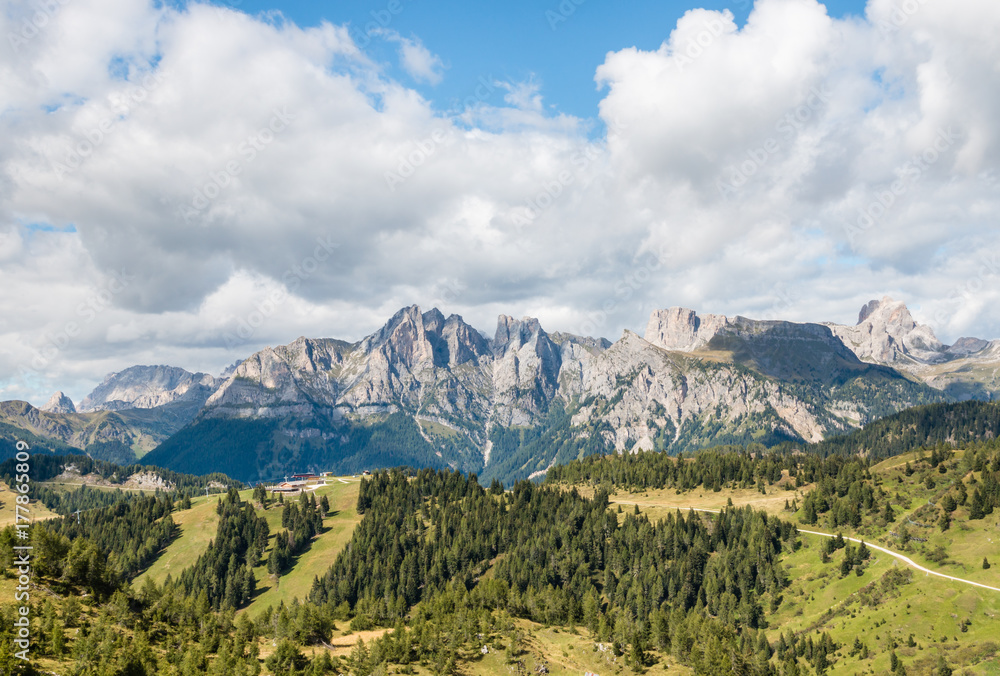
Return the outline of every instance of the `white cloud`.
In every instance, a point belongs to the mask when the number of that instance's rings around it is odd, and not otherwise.
[[[197,3],[182,11],[135,0],[75,0],[54,11],[44,27],[18,45],[0,45],[0,259],[0,395],[42,402],[57,388],[79,398],[105,373],[136,363],[168,363],[212,372],[264,345],[288,342],[300,334],[358,339],[404,304],[439,305],[490,332],[497,313],[538,314],[548,328],[617,337],[623,327],[641,329],[650,310],[680,303],[707,312],[851,322],[864,301],[888,293],[909,301],[946,341],[964,334],[1000,337],[1000,322],[990,310],[1000,299],[998,200],[1000,61],[1000,6],[993,2],[920,3],[918,12],[894,21],[892,1],[872,0],[865,19],[836,20],[813,0],[761,0],[740,30],[727,13],[691,10],[656,50],[621,49],[593,67],[606,91],[599,114],[613,133],[591,142],[586,121],[546,111],[538,83],[487,83],[505,96],[476,95],[476,105],[454,118],[435,113],[429,101],[383,73],[337,25],[303,29]],[[443,67],[415,38],[399,38],[402,64],[415,79],[434,84]],[[71,323],[80,329],[36,369],[25,367]],[[0,15],[0,35],[22,31],[30,4]],[[109,298],[110,270],[130,279]],[[75,226],[75,232],[43,232],[26,225]]]
[[[396,31],[389,29],[378,29],[377,34],[387,40],[398,44],[400,63],[403,68],[414,80],[434,85],[438,84],[443,78],[444,65],[440,57],[428,50],[418,38],[404,38]]]

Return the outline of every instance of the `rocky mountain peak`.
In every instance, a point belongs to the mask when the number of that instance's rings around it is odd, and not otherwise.
[[[680,307],[672,307],[667,309],[653,311],[648,322],[644,336],[647,342],[667,350],[676,351],[692,351],[705,346],[722,328],[729,324],[730,320],[723,315],[710,314],[700,318],[694,310]]]
[[[119,410],[134,408],[152,408],[179,400],[190,401],[205,401],[220,383],[210,375],[203,373],[191,373],[182,368],[160,365],[131,366],[123,371],[108,374],[102,383],[81,401],[78,411]]]
[[[880,300],[872,300],[863,306],[859,314],[859,322],[854,326],[827,324],[835,335],[862,360],[887,364],[904,362],[937,363],[947,359],[946,348],[936,337],[929,326],[918,324],[904,303],[885,296]]]
[[[411,369],[418,364],[440,367],[454,366],[489,354],[489,346],[481,334],[463,320],[461,316],[453,314],[446,318],[440,310],[433,308],[422,314],[419,306],[413,305],[399,311],[378,331],[362,341],[361,349],[368,354],[379,349],[390,363],[400,363]]]
[[[874,311],[878,309],[880,305],[880,301],[873,299],[861,308],[859,315],[857,324],[862,324]],[[887,296],[883,298],[883,300],[892,302],[890,298]]]
[[[561,350],[542,328],[538,319],[527,316],[519,320],[507,315],[500,315],[492,347],[495,358],[493,369],[493,380],[496,393],[497,408],[504,411],[501,417],[507,424],[527,424],[531,417],[544,411],[548,403],[556,394],[562,361]],[[529,397],[522,397],[521,392],[530,392]]]
[[[224,380],[230,377],[236,370],[242,362],[242,359],[238,359],[230,365],[223,369],[219,376],[219,379]]]
[[[40,410],[55,413],[76,413],[76,408],[72,400],[61,391],[56,391],[48,401]]]
[[[955,341],[947,350],[950,354],[966,356],[980,352],[990,345],[990,342],[978,338],[970,337],[962,337]]]
[[[436,308],[432,308],[421,315],[425,330],[432,331],[439,334],[446,322],[446,320],[442,312]]]
[[[547,336],[538,319],[530,317],[524,317],[518,320],[511,316],[500,314],[498,318],[497,328],[493,342],[494,352],[499,355],[503,354],[509,349],[517,350],[530,341],[541,334]]]
[[[462,317],[456,314],[451,314],[445,321],[438,334],[443,342],[446,349],[448,366],[452,366],[471,361],[478,362],[479,358],[489,354],[491,349],[488,342],[480,332],[464,321]]]
[[[892,332],[908,332],[913,330],[917,325],[905,303],[895,300],[888,296],[883,296],[882,300],[870,300],[859,312],[859,325],[868,324],[888,327]]]

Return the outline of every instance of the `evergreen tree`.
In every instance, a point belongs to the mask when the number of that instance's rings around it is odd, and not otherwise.
[[[971,501],[969,512],[969,520],[976,520],[983,519],[986,514],[984,508],[984,500],[979,488],[978,486],[974,492]]]

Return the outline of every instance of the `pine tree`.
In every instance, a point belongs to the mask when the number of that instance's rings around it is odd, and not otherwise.
[[[887,499],[885,504],[885,508],[883,512],[883,517],[887,523],[892,523],[895,519],[895,515],[892,508],[890,504]]]
[[[817,521],[817,516],[814,501],[808,498],[804,501],[803,510],[802,521],[809,525],[814,525]]]
[[[55,656],[57,659],[61,657],[65,648],[65,636],[62,623],[58,622],[55,622],[52,629],[50,637],[51,643],[50,648],[51,654]]]
[[[984,500],[979,488],[977,487],[974,492],[971,501],[969,513],[969,520],[975,520],[982,519],[985,517]]]

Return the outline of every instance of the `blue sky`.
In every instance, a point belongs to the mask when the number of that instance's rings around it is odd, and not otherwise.
[[[396,0],[315,2],[311,1],[233,0],[219,3],[255,15],[276,11],[301,27],[314,26],[325,20],[335,24],[350,24],[355,39],[371,57],[380,61],[391,76],[418,90],[442,112],[455,108],[476,89],[481,77],[513,82],[536,81],[548,110],[587,119],[597,118],[597,104],[603,95],[594,84],[594,73],[608,52],[634,46],[643,50],[657,50],[685,12],[695,7],[731,12],[741,28],[752,6],[751,0],[686,2],[647,0],[515,0],[501,2]],[[373,23],[397,32],[404,38],[418,38],[428,50],[440,57],[445,67],[443,79],[436,85],[415,81],[399,67],[395,45],[367,32]],[[865,3],[860,0],[838,0],[825,3],[831,17],[864,16]],[[389,11],[390,5],[399,9],[395,14]]]

